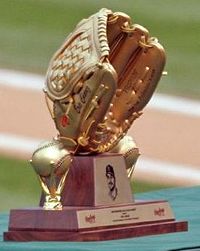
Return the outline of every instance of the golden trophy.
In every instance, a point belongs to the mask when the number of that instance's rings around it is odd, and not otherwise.
[[[9,228],[8,232],[4,233],[4,239],[18,241],[22,240],[57,241],[84,241],[105,240],[182,231],[187,231],[187,221],[177,222],[168,201],[135,201],[130,188],[130,182],[139,153],[138,149],[132,137],[126,135],[128,130],[136,119],[140,117],[143,109],[150,99],[163,72],[165,61],[165,51],[156,38],[150,36],[148,30],[140,25],[132,23],[131,18],[124,13],[112,11],[104,8],[87,19],[83,19],[69,35],[65,41],[52,58],[47,73],[44,91],[47,105],[52,118],[58,131],[57,137],[51,141],[44,143],[36,149],[31,159],[31,163],[39,179],[43,191],[39,208],[11,210]]]
[[[63,143],[55,139],[53,141],[47,142],[39,146],[39,148],[34,152],[31,160],[30,161],[33,166],[35,171],[38,176],[41,186],[45,194],[45,198],[44,209],[53,210],[57,210],[62,209],[62,205],[60,200],[61,198],[61,194],[69,169],[72,159],[68,151],[64,148]]]

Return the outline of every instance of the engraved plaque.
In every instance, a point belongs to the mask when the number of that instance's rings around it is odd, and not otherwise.
[[[129,203],[133,202],[133,199],[130,184],[127,177],[125,162],[123,156],[115,155],[117,156],[112,156],[105,158],[95,158],[94,163],[95,197],[95,205],[100,205],[119,204]]]

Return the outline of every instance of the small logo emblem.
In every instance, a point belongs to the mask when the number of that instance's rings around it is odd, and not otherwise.
[[[92,224],[96,222],[96,217],[97,216],[93,215],[89,214],[91,215],[85,217],[85,222]]]
[[[158,208],[160,209],[155,209],[154,211],[154,215],[157,216],[161,217],[164,216],[165,216],[165,209],[163,208]]]
[[[68,116],[64,115],[62,117],[61,115],[60,122],[62,126],[62,127],[66,127],[69,123],[69,119]]]

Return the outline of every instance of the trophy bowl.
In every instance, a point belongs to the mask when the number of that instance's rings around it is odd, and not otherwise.
[[[60,195],[62,191],[65,180],[72,160],[71,156],[68,150],[65,149],[62,143],[58,140],[54,140],[45,142],[40,145],[37,150],[33,153],[32,158],[30,162],[34,169],[38,177],[43,190],[46,196],[46,200],[44,206],[45,209],[61,209],[62,207],[60,200]]]

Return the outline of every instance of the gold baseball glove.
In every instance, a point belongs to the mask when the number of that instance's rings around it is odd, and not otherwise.
[[[45,91],[46,95],[47,103],[56,126],[59,132],[59,138],[64,144],[68,151],[74,154],[101,153],[111,151],[125,135],[135,119],[139,117],[143,108],[147,104],[151,97],[161,76],[165,63],[165,53],[163,47],[159,44],[157,39],[149,36],[148,31],[143,27],[136,24],[132,24],[130,17],[124,13],[118,12],[114,13],[107,9],[102,9],[98,12],[87,19],[82,20],[76,27],[74,31],[68,36],[64,43],[51,60],[47,74]],[[53,101],[53,107],[51,108],[49,100]]]

